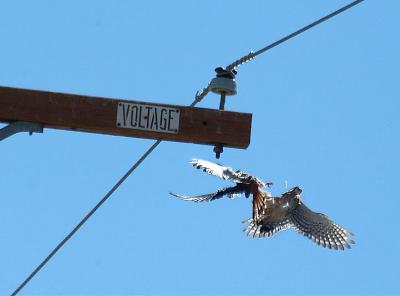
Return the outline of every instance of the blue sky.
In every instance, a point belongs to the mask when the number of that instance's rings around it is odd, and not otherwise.
[[[357,244],[351,250],[339,252],[321,248],[293,231],[287,231],[268,239],[250,239],[243,234],[241,221],[251,215],[251,205],[248,199],[222,200],[207,204],[193,204],[169,198],[168,191],[188,194],[205,193],[227,184],[191,168],[187,162],[193,157],[214,160],[211,146],[164,142],[25,288],[20,295],[149,295],[172,294],[198,295],[333,294],[400,294],[398,216],[400,204],[398,193],[400,108],[398,16],[399,1],[368,1],[262,55],[240,68],[237,78],[238,95],[227,99],[226,109],[253,113],[251,144],[247,150],[226,149],[219,162],[237,168],[241,168],[275,184],[271,191],[277,195],[285,191],[285,181],[291,186],[298,185],[303,188],[303,200],[311,208],[325,213],[338,223],[353,230]],[[185,105],[191,102],[195,93],[209,82],[216,66],[224,66],[252,50],[256,50],[347,3],[348,1],[210,1],[4,1],[0,3],[0,85]],[[19,134],[0,143],[2,173],[0,180],[0,295],[9,295],[50,251],[100,199],[151,144],[151,140],[117,137],[46,129],[43,134]],[[218,108],[218,97],[210,94],[199,106]]]

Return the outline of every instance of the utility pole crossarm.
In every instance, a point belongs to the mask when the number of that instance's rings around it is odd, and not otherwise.
[[[144,102],[105,98],[17,88],[5,87],[0,87],[0,122],[7,122],[23,121],[42,124],[46,128],[51,128],[123,136],[146,138],[213,145],[220,143],[227,147],[240,148],[247,148],[250,142],[251,126],[251,114],[210,109]]]

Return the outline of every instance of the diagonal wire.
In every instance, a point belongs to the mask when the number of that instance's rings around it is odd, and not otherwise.
[[[155,149],[163,140],[157,140],[152,145],[131,167],[106,194],[95,206],[64,238],[49,254],[14,291],[11,296],[17,295],[30,281],[48,262],[65,244],[83,225],[111,196],[119,187],[134,171]],[[340,13],[365,0],[357,0],[308,25],[259,50],[255,52],[252,52],[247,55],[242,57],[226,67],[226,70],[230,71],[244,63],[248,62],[255,57],[276,46],[294,37]],[[210,91],[210,85],[207,85],[206,87],[196,93],[195,99],[189,107],[193,107],[201,101]]]
[[[85,216],[64,238],[49,254],[31,273],[18,287],[10,296],[14,296],[18,294],[24,287],[48,262],[63,246],[83,225],[109,198],[119,187],[134,171],[154,150],[163,140],[157,140],[148,149],[130,168],[118,181],[107,193]],[[207,87],[196,93],[195,99],[189,107],[194,107],[198,103],[206,96],[209,91]]]
[[[226,71],[231,71],[237,67],[251,60],[257,56],[271,49],[292,38],[331,18],[343,12],[360,3],[365,0],[356,0],[329,14],[321,18],[286,36],[278,40],[255,52],[251,52],[232,63],[226,67]]]
[[[142,156],[109,191],[96,205],[73,229],[49,254],[34,270],[18,287],[11,295],[13,296],[17,294],[47,263],[59,250],[82,226],[101,206],[118,188],[129,176],[133,172],[151,153],[161,142],[161,140],[157,140]]]

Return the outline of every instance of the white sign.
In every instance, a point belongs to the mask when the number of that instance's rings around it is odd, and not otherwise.
[[[119,102],[117,110],[117,119],[116,123],[117,127],[124,128],[152,131],[166,133],[178,133],[179,127],[180,109],[163,106],[149,105],[133,103]]]

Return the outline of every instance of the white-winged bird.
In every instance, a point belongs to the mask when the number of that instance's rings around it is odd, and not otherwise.
[[[191,163],[194,167],[210,174],[221,178],[225,180],[233,181],[237,185],[230,187],[222,188],[212,193],[193,196],[187,196],[171,193],[170,194],[183,200],[189,201],[200,202],[212,201],[226,196],[229,198],[233,198],[243,193],[248,198],[252,193],[253,197],[253,219],[258,219],[260,213],[264,206],[264,201],[266,198],[271,196],[270,192],[261,189],[264,187],[273,185],[271,182],[264,182],[259,179],[248,174],[240,170],[237,170],[204,160],[192,159]]]
[[[300,233],[312,240],[319,245],[332,249],[340,249],[351,248],[350,245],[355,243],[352,237],[353,234],[344,228],[330,220],[325,214],[314,212],[304,205],[301,199],[300,195],[302,191],[299,187],[295,187],[278,197],[268,198],[264,201],[265,206],[258,219],[251,218],[245,221],[248,225],[244,230],[247,235],[254,237],[268,237],[273,235],[278,232],[286,229],[293,228]]]

